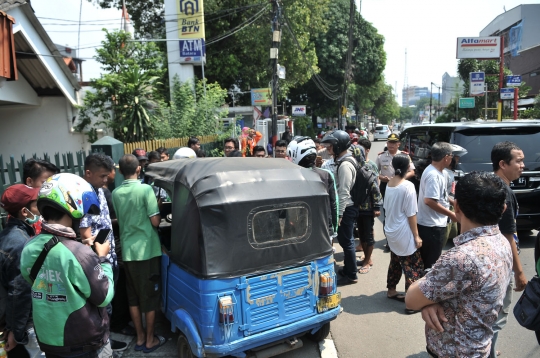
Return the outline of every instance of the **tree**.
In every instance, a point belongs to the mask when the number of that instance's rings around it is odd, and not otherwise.
[[[412,120],[413,116],[413,112],[411,108],[407,107],[400,107],[400,112],[399,117],[400,121],[410,122]]]
[[[360,111],[373,107],[373,102],[362,94],[370,93],[369,98],[376,98],[380,93],[380,85],[385,83],[382,75],[386,62],[386,54],[383,47],[384,39],[371,24],[361,17],[359,13],[355,10],[355,25],[353,33],[353,42],[351,71],[349,89],[350,97]],[[320,72],[319,76],[329,84],[340,85],[332,88],[338,90],[332,95],[341,95],[341,93],[345,70],[345,62],[349,45],[348,35],[350,0],[338,0],[330,3],[328,10],[324,15],[329,24],[328,31],[322,32],[314,39]],[[291,96],[302,103],[308,102],[316,114],[323,117],[336,117],[338,106],[337,101],[327,98],[316,84],[314,78],[304,85],[292,91]]]
[[[486,73],[485,80],[489,91],[496,91],[494,92],[488,93],[488,108],[496,108],[499,97],[499,75],[500,69],[499,62],[494,60],[461,59],[458,63],[458,72],[459,76],[464,82],[463,97],[470,97],[469,90],[470,85],[469,78],[469,74],[472,72],[476,72],[481,71]],[[484,118],[485,96],[477,96],[475,99],[475,107],[469,110],[469,118]],[[523,82],[519,89],[519,95],[521,99],[527,95],[531,88]],[[488,112],[490,118],[497,118],[497,111],[492,110]],[[513,73],[507,68],[503,68],[503,76],[511,75]],[[506,110],[503,114],[503,116],[510,116],[510,111]]]
[[[152,43],[146,43],[130,42],[131,36],[123,31],[111,32],[106,31],[106,38],[102,43],[103,47],[97,50],[96,60],[100,63],[105,72],[100,78],[91,80],[91,85],[94,90],[86,93],[80,113],[80,122],[77,127],[78,132],[88,130],[90,141],[96,140],[96,129],[92,124],[92,118],[103,118],[98,124],[104,123],[113,130],[115,138],[125,142],[144,140],[153,138],[154,126],[152,122],[153,112],[160,98],[160,80],[163,76],[165,70],[160,65],[161,57],[157,47]]]
[[[259,0],[207,0],[205,4],[205,35],[207,42],[207,62],[205,66],[205,75],[210,83],[217,82],[228,88],[234,84],[243,89],[259,87],[267,87],[273,70],[269,65],[269,49],[272,42],[272,33],[269,28],[272,18],[270,5]],[[286,27],[282,29],[283,36],[279,54],[279,64],[287,68],[287,79],[280,81],[280,91],[285,96],[289,88],[299,85],[308,81],[313,73],[318,71],[313,37],[320,32],[327,31],[327,22],[323,15],[326,11],[329,0],[282,0],[283,13],[290,21],[302,51],[298,50]],[[132,0],[125,0],[126,7],[133,21],[137,36],[146,36],[151,33],[154,38],[165,38],[165,26],[163,0],[138,1]],[[104,8],[122,8],[122,0],[89,0]],[[211,43],[210,41],[228,33],[236,27],[243,30],[224,38],[218,42]],[[245,22],[252,19],[264,8],[263,16],[247,27],[243,27]],[[166,51],[163,46],[162,50],[165,58]],[[312,63],[311,69],[307,62]],[[197,71],[201,70],[198,66]]]
[[[393,92],[393,89],[391,85],[385,84],[384,89],[380,96],[374,102],[374,106],[371,112],[379,119],[380,123],[387,124],[398,117],[400,113],[398,104],[395,99]]]
[[[188,82],[180,83],[177,77],[173,81],[173,98],[168,108],[164,103],[160,107],[159,116],[160,129],[157,138],[179,138],[191,136],[197,136],[212,135],[217,133],[223,129],[220,119],[228,116],[228,107],[224,106],[227,94],[225,89],[221,88],[217,83],[207,84],[205,89],[205,81],[201,80],[196,83],[196,90],[194,94],[193,89],[193,84]]]

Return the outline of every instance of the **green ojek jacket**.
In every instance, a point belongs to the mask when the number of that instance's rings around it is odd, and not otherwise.
[[[34,283],[29,277],[32,266],[43,249],[44,245],[54,236],[46,233],[37,236],[28,242],[22,252],[20,269],[24,278],[32,284],[32,305],[35,330],[42,351],[64,355],[81,354],[85,351],[99,348],[106,343],[109,337],[109,319],[105,308],[112,299],[114,294],[112,267],[106,257],[98,257],[91,248],[73,239],[66,238],[50,250]]]

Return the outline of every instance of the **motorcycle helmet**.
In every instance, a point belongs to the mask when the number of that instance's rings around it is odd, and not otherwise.
[[[287,148],[287,155],[292,163],[299,165],[302,159],[310,155],[317,154],[316,147],[314,142],[311,138],[307,137],[295,137],[289,144]]]
[[[350,137],[348,133],[342,130],[337,130],[324,137],[321,142],[324,143],[328,143],[332,144],[334,154],[337,155],[345,151],[350,147],[351,143]]]
[[[193,159],[191,158],[196,158],[196,154],[194,150],[190,148],[186,147],[182,147],[177,150],[173,156],[173,160],[176,159],[188,158]]]
[[[452,148],[452,154],[455,156],[461,157],[467,154],[468,152],[466,149],[460,146],[455,144],[451,144]]]
[[[43,184],[38,194],[37,207],[41,213],[45,207],[50,206],[65,213],[75,220],[82,219],[85,214],[100,215],[100,205],[98,197],[94,189],[89,183],[79,176],[69,173],[60,173],[48,178]]]

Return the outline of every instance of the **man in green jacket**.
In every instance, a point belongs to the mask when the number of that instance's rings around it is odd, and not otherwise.
[[[74,228],[78,228],[80,219],[86,214],[99,215],[99,200],[93,188],[84,179],[72,174],[65,173],[52,176],[42,185],[38,197],[38,208],[44,219],[42,233],[31,240],[24,248],[21,255],[21,274],[32,286],[32,305],[35,330],[41,350],[49,357],[105,358],[113,356],[109,341],[109,319],[105,308],[114,295],[112,268],[106,257],[109,251],[109,241],[102,244],[94,242],[95,252],[89,247],[77,241]]]

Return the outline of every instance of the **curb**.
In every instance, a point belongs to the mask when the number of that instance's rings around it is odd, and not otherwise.
[[[336,358],[338,357],[337,350],[334,343],[333,339],[331,339],[331,334],[330,337],[320,342],[319,343],[320,357],[323,358]]]

